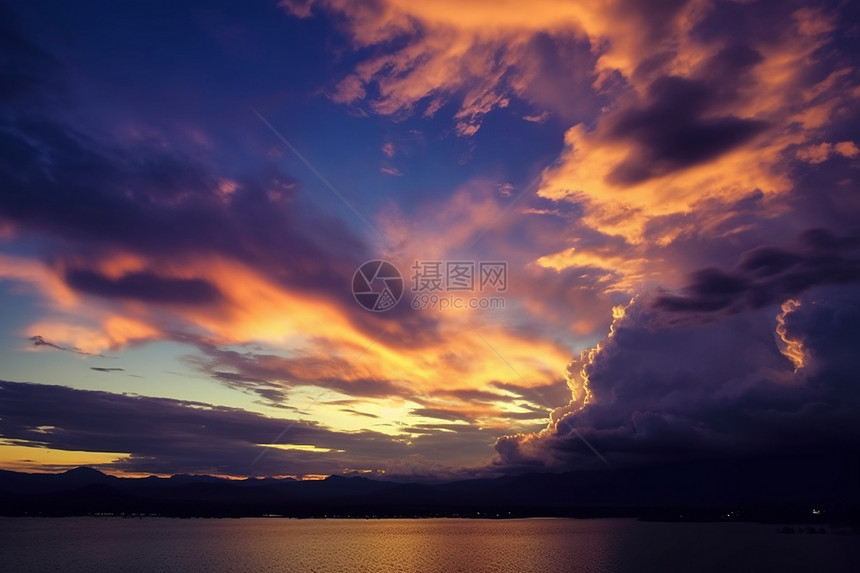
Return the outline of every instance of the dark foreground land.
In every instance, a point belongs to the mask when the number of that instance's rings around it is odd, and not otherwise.
[[[545,516],[564,517],[631,517],[668,521],[754,521],[784,523],[860,525],[860,459],[856,454],[836,457],[804,457],[702,462],[635,469],[613,469],[551,474],[536,474],[436,483],[406,483],[358,477],[333,476],[319,482],[266,478],[231,480],[208,476],[177,475],[172,477],[118,478],[86,467],[57,474],[30,474],[0,471],[0,516],[153,515],[179,517],[249,517],[254,516],[379,518],[390,517],[464,517],[499,518]]]

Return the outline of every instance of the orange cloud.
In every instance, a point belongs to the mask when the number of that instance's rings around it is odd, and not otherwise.
[[[61,307],[68,307],[77,303],[78,297],[74,291],[68,287],[54,271],[46,265],[33,260],[0,254],[0,278],[14,281],[31,285],[41,292],[43,296],[54,302]]]
[[[650,275],[656,273],[656,261],[645,258],[637,258],[624,254],[614,253],[607,249],[578,249],[573,246],[563,251],[540,257],[537,261],[538,265],[558,271],[570,268],[588,269],[592,268],[605,272],[599,280],[605,287],[607,292],[633,292],[643,285]]]
[[[375,5],[329,0],[317,3],[285,0],[280,3],[289,13],[299,17],[309,17],[313,4],[344,14],[349,22],[349,30],[357,47],[374,45],[405,35],[413,36],[410,43],[398,51],[371,58],[359,64],[353,73],[338,83],[331,98],[337,103],[354,103],[367,97],[366,85],[376,83],[380,95],[370,103],[375,112],[388,115],[412,110],[420,101],[428,99],[425,115],[433,115],[445,100],[459,93],[463,98],[455,115],[457,135],[470,136],[479,130],[482,116],[494,109],[506,107],[510,101],[507,92],[520,92],[526,89],[530,67],[525,46],[535,34],[550,29],[570,32],[581,28],[580,20],[590,17],[595,8],[546,2],[525,6],[520,3],[448,2],[421,3],[392,0]],[[512,69],[519,70],[510,78]]]
[[[97,355],[106,350],[118,350],[132,343],[148,341],[161,338],[161,332],[156,328],[140,321],[118,315],[112,315],[101,319],[101,323],[96,326],[89,326],[61,320],[48,320],[36,322],[27,328],[27,337],[35,337],[40,336],[54,344],[69,347],[83,354],[92,355]]]
[[[797,158],[803,161],[813,164],[817,164],[826,161],[835,154],[848,158],[853,158],[860,154],[860,150],[854,142],[850,141],[845,141],[834,144],[825,142],[818,144],[814,144],[798,149],[797,154]]]
[[[758,139],[747,147],[730,152],[710,162],[667,173],[633,184],[614,183],[609,176],[617,166],[635,152],[631,143],[603,140],[598,133],[587,132],[582,124],[569,129],[565,137],[566,148],[559,166],[546,171],[539,195],[554,200],[567,200],[582,203],[585,208],[584,221],[591,227],[605,234],[621,236],[633,243],[640,242],[646,225],[656,217],[693,212],[704,199],[726,202],[738,200],[757,189],[767,194],[781,193],[790,189],[790,181],[777,167],[781,152],[798,139],[788,136],[769,141]]]
[[[690,32],[707,11],[707,2],[700,0],[665,6],[643,5],[617,0],[610,2],[595,0],[561,3],[554,0],[539,0],[526,3],[510,0],[498,2],[447,0],[435,2],[414,2],[407,0],[387,0],[372,4],[350,2],[346,0],[282,0],[279,4],[291,15],[302,18],[310,16],[315,8],[343,14],[355,47],[373,46],[396,39],[409,38],[404,48],[365,60],[337,85],[331,99],[341,103],[353,103],[367,98],[366,85],[375,84],[380,95],[369,103],[375,112],[387,115],[411,111],[426,99],[425,115],[432,116],[446,100],[462,96],[459,109],[455,114],[457,135],[470,136],[478,131],[485,113],[508,106],[511,96],[545,99],[533,89],[540,70],[529,42],[542,35],[585,42],[590,46],[594,61],[593,80],[599,88],[616,72],[630,79],[641,62],[668,51],[683,52],[673,63],[679,70],[693,65],[707,53],[687,42]]]
[[[236,261],[218,256],[153,260],[123,253],[101,258],[61,260],[52,268],[16,261],[5,275],[53,287],[44,293],[67,303],[61,314],[40,320],[28,326],[27,336],[41,336],[54,344],[93,355],[120,350],[128,345],[173,338],[181,331],[214,346],[261,344],[287,354],[288,358],[262,354],[239,366],[238,377],[266,378],[265,388],[287,388],[312,385],[328,386],[331,379],[339,381],[338,392],[350,394],[350,384],[362,384],[367,380],[384,382],[381,393],[411,398],[417,405],[460,411],[480,427],[499,427],[512,410],[511,399],[503,394],[483,405],[457,395],[457,391],[484,390],[493,382],[521,385],[545,386],[557,381],[571,351],[558,343],[511,332],[486,320],[480,313],[467,310],[430,317],[435,326],[432,337],[408,331],[410,322],[388,321],[352,306],[345,308],[328,297],[278,283],[262,273]],[[219,291],[219,299],[201,304],[190,302],[145,303],[139,300],[76,294],[64,285],[63,275],[85,267],[119,282],[130,273],[153,272],[163,279],[203,280]],[[217,358],[211,369],[218,370]],[[338,415],[329,421],[338,424]],[[252,365],[252,373],[242,370]]]
[[[611,99],[596,126],[574,125],[568,129],[561,158],[545,172],[538,194],[551,200],[576,202],[584,208],[583,223],[601,233],[623,237],[630,245],[645,241],[645,231],[657,218],[696,215],[687,228],[667,227],[648,239],[665,246],[691,230],[724,233],[725,207],[757,191],[767,200],[777,199],[793,189],[787,157],[817,161],[825,150],[807,146],[848,105],[858,90],[849,67],[838,68],[822,80],[810,81],[821,49],[830,39],[836,23],[822,11],[804,8],[784,17],[775,33],[748,38],[748,56],[729,36],[705,36],[699,30],[720,7],[705,0],[655,6],[614,0],[559,3],[551,0],[490,2],[445,0],[431,3],[387,0],[372,5],[336,0],[301,1],[283,0],[280,6],[297,17],[308,17],[315,9],[336,12],[345,18],[347,29],[357,47],[378,45],[396,38],[404,47],[365,59],[338,87],[334,99],[355,104],[368,98],[366,86],[376,84],[379,96],[367,102],[378,114],[406,114],[423,105],[425,115],[434,115],[447,100],[462,98],[454,115],[456,134],[467,137],[477,132],[486,113],[508,106],[512,98],[543,101],[534,90],[542,72],[529,43],[539,35],[588,43],[593,59],[580,62],[588,71],[595,91]],[[734,94],[714,98],[695,120],[706,128],[723,121],[750,125],[749,134],[705,159],[674,165],[659,158],[652,160],[648,176],[619,177],[619,170],[634,163],[648,164],[649,141],[614,132],[620,117],[642,105],[659,78],[678,78],[692,83],[708,81],[722,64],[749,57],[749,66],[707,89],[718,95],[721,90],[734,90]],[[629,277],[618,284],[620,289],[632,288],[642,273],[641,261],[633,259],[621,265]],[[852,142],[842,142],[825,151],[853,157]],[[561,258],[550,251],[538,262],[560,270]],[[538,120],[547,114],[541,111],[527,119]],[[728,53],[724,63],[713,56]]]
[[[642,241],[645,227],[657,217],[698,212],[701,220],[721,216],[720,206],[730,204],[757,190],[771,198],[793,189],[785,153],[815,137],[819,129],[830,121],[832,114],[851,99],[846,94],[847,73],[834,74],[803,91],[817,52],[829,40],[833,22],[816,12],[801,10],[794,14],[793,25],[773,41],[754,44],[757,62],[750,53],[750,66],[736,82],[737,96],[714,101],[708,114],[697,120],[703,131],[719,119],[726,125],[768,126],[755,135],[705,160],[672,166],[652,161],[648,176],[618,177],[619,170],[650,150],[634,137],[639,126],[632,124],[622,133],[617,122],[638,109],[640,95],[603,118],[594,131],[581,124],[570,128],[565,137],[566,148],[558,165],[546,170],[539,194],[547,199],[576,201],[585,207],[584,219],[589,226],[609,235],[619,235],[633,243]],[[701,54],[719,54],[724,45],[717,43],[699,45],[688,37],[681,42],[682,50],[660,70],[683,82],[706,82],[716,65]],[[797,148],[796,157],[814,163],[826,160],[836,147],[826,143]],[[655,89],[651,79],[631,78],[639,93]],[[840,153],[852,154],[852,142],[843,142]],[[676,235],[670,229],[664,240],[672,241]],[[683,38],[681,26],[675,31]],[[704,210],[705,200],[711,206]],[[702,137],[695,144],[702,145]]]
[[[779,338],[778,341],[780,351],[791,361],[795,368],[795,372],[799,369],[804,367],[806,361],[806,357],[802,342],[788,335],[786,324],[786,317],[800,307],[800,301],[793,299],[787,299],[781,306],[781,311],[776,318],[777,323],[776,332]]]

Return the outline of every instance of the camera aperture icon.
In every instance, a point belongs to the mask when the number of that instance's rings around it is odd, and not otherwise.
[[[355,272],[352,283],[352,291],[355,299],[363,308],[376,312],[384,312],[394,307],[399,301],[402,296],[404,288],[404,281],[400,272],[394,265],[387,261],[381,260],[372,260],[361,265]]]

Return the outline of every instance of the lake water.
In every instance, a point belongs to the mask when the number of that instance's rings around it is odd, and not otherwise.
[[[794,571],[837,572],[860,571],[860,538],[853,535],[777,535],[776,526],[738,523],[698,524],[648,523],[619,519],[528,519],[502,520],[440,519],[364,520],[225,519],[91,518],[0,518],[0,571],[77,572],[108,571],[180,571],[185,572],[242,571],[362,573],[381,572],[519,572],[655,572]]]

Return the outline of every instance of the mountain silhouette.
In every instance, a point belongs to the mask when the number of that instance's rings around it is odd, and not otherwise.
[[[306,481],[272,478],[229,479],[204,475],[176,475],[169,477],[124,478],[108,475],[87,466],[56,474],[29,474],[0,470],[0,515],[80,515],[95,514],[230,517],[272,515],[299,517],[411,517],[444,516],[493,517],[549,516],[626,516],[655,519],[731,519],[773,521],[857,521],[860,510],[860,457],[853,455],[813,456],[706,461],[648,467],[557,473],[538,473],[437,483],[406,483],[354,476],[332,476],[324,480]]]

